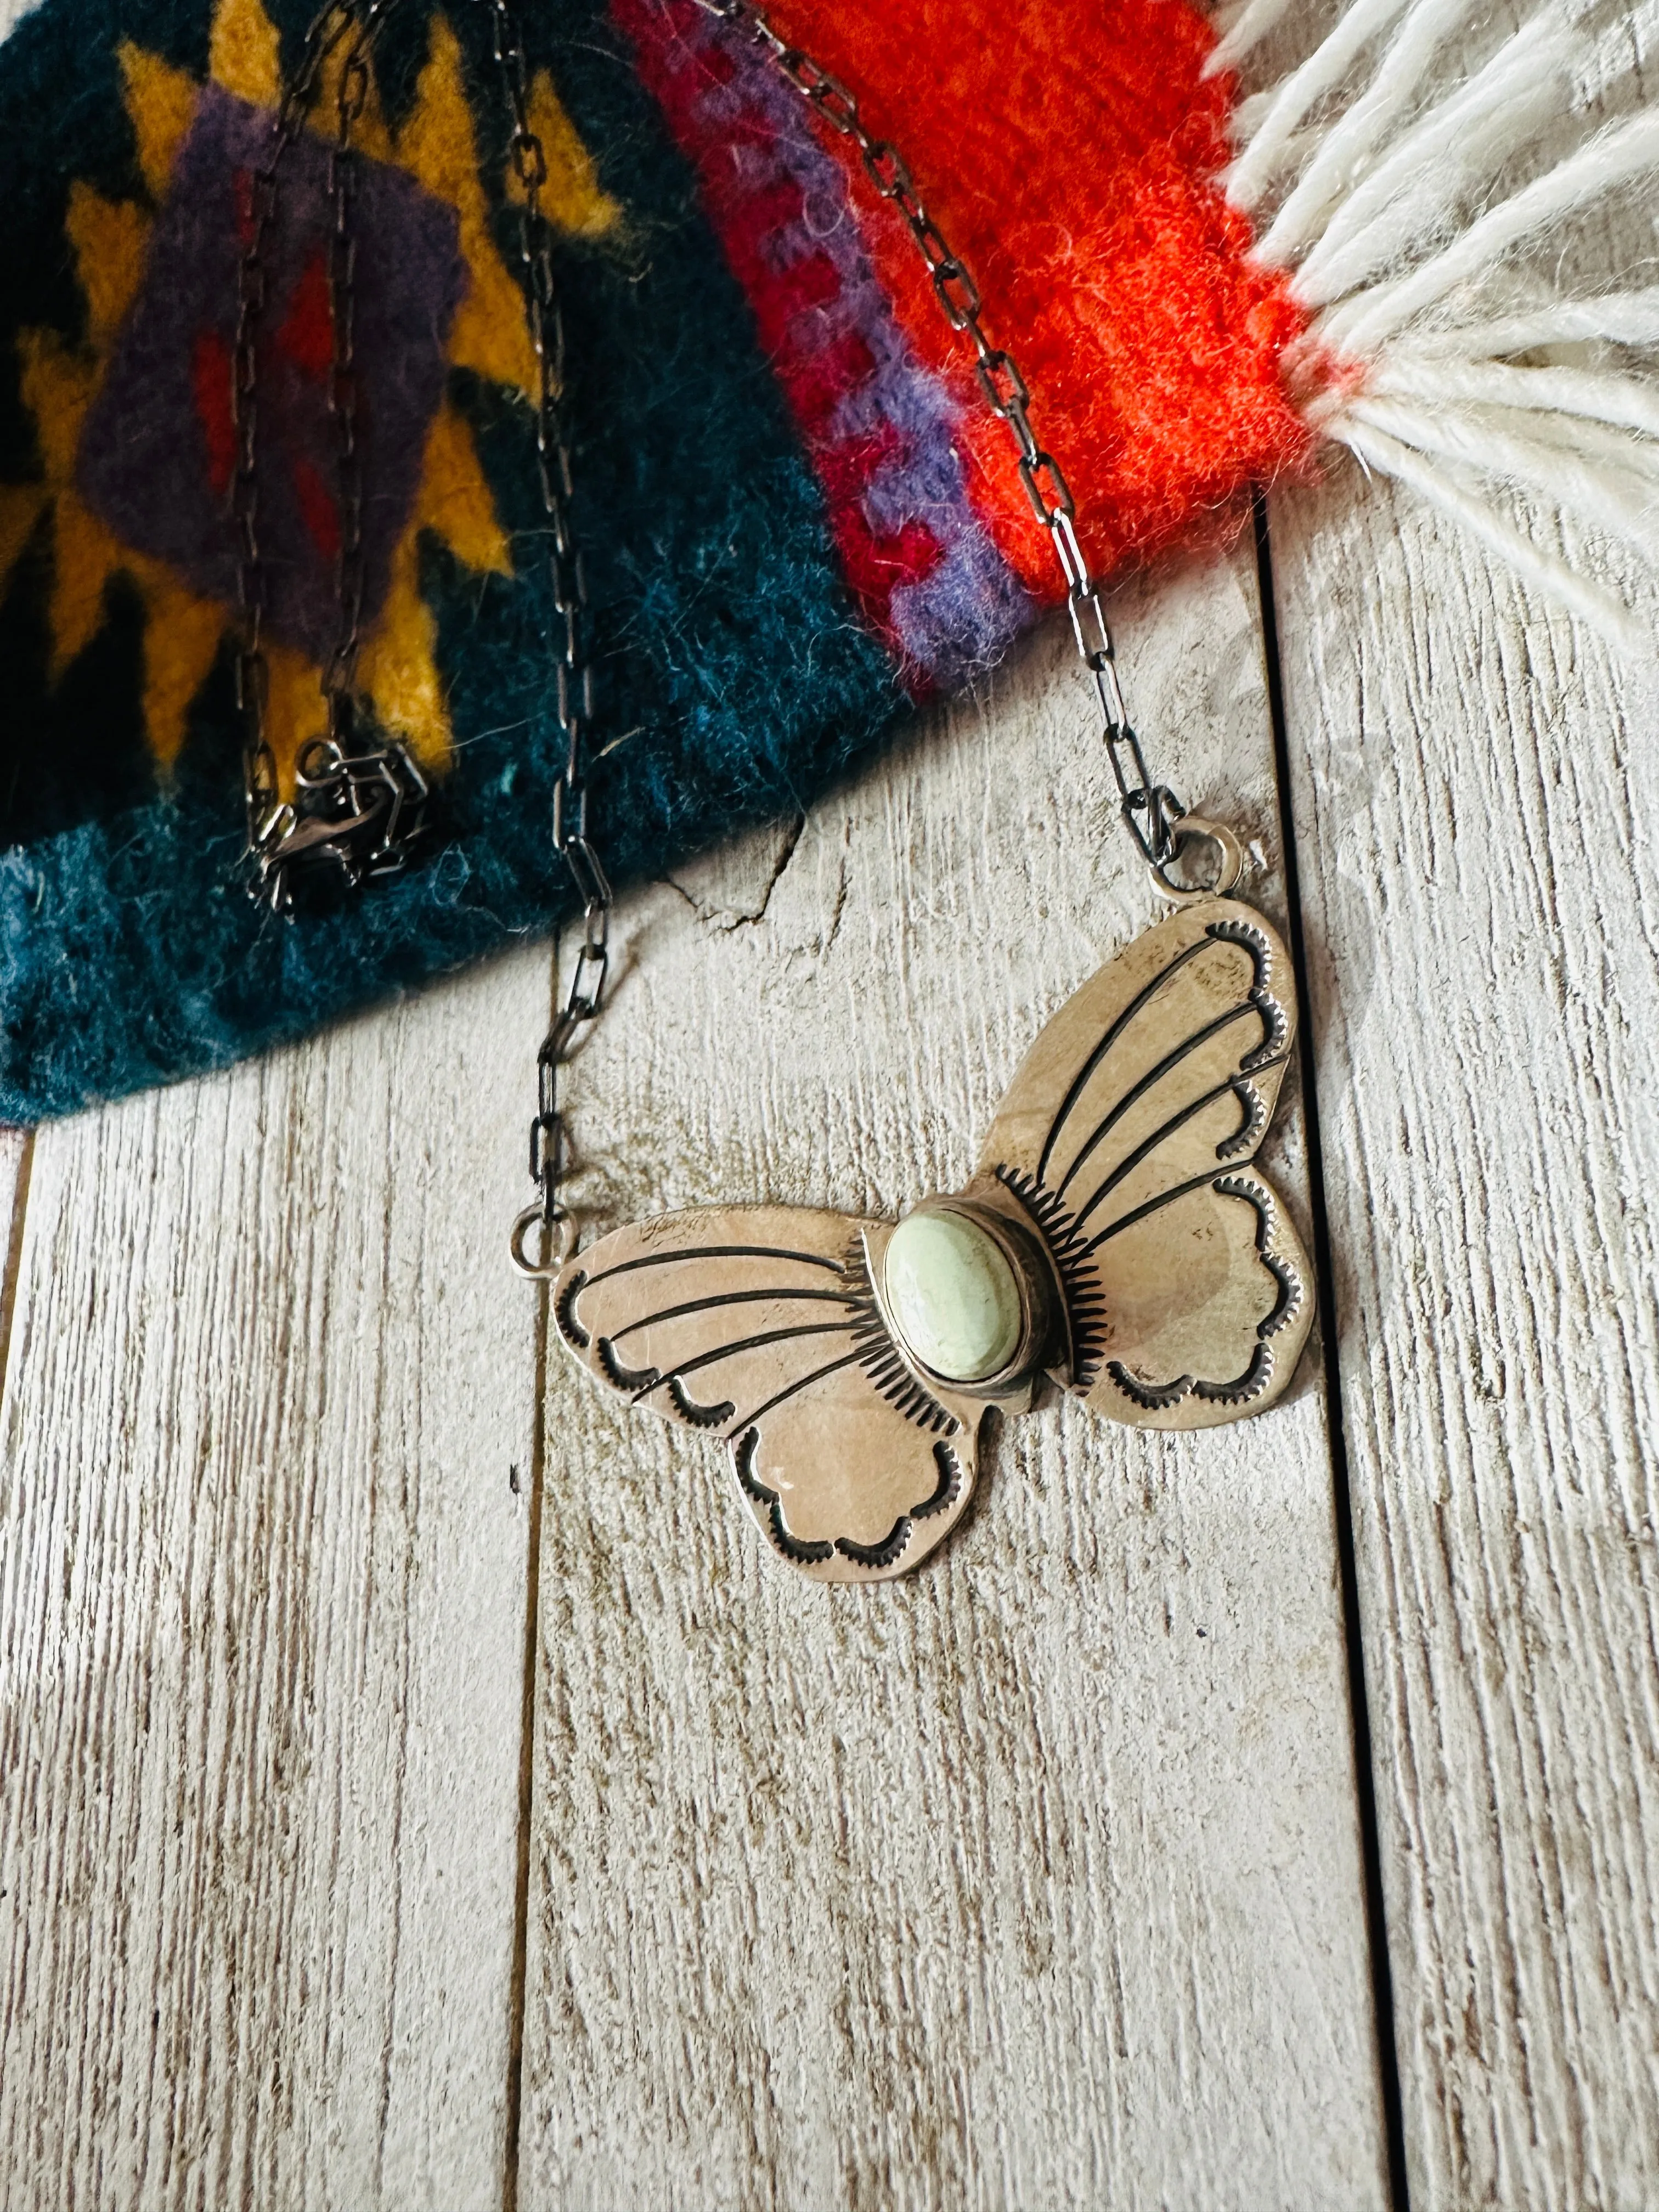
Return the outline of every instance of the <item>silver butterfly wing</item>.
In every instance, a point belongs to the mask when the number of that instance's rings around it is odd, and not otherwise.
[[[1288,1383],[1312,1320],[1311,1273],[1297,1236],[1273,1188],[1249,1167],[1272,1117],[1295,1032],[1296,1008],[1290,957],[1276,933],[1251,907],[1215,898],[1191,904],[1142,935],[1082,987],[1050,1021],[1019,1070],[986,1143],[975,1185],[1018,1206],[1045,1241],[1063,1285],[1072,1340],[1066,1383],[1103,1413],[1143,1426],[1187,1430],[1264,1410]]]
[[[863,1234],[878,1224],[824,1210],[760,1206],[702,1209],[655,1218],[615,1231],[572,1257],[554,1282],[551,1311],[562,1340],[596,1378],[633,1404],[730,1443],[742,1496],[775,1550],[816,1580],[875,1581],[908,1571],[948,1533],[965,1508],[975,1477],[979,1403],[924,1388],[897,1356],[871,1290]]]

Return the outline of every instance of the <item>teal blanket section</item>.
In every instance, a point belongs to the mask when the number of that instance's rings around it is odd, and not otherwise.
[[[194,705],[177,763],[158,776],[143,738],[144,604],[117,572],[90,637],[54,668],[54,536],[45,505],[0,599],[0,1121],[28,1122],[228,1063],[554,927],[575,902],[550,843],[551,797],[561,757],[545,641],[550,615],[527,408],[477,374],[451,368],[447,396],[468,428],[513,548],[514,575],[467,570],[435,535],[420,541],[420,590],[432,611],[456,748],[427,857],[337,910],[283,921],[247,897],[241,852],[240,743],[228,632]],[[757,343],[750,310],[697,207],[692,180],[602,9],[569,4],[523,11],[529,61],[544,68],[627,221],[625,243],[561,242],[575,513],[593,608],[601,745],[592,790],[595,841],[618,884],[646,878],[744,825],[797,811],[882,738],[908,703],[888,653],[859,622],[839,571],[819,490]],[[202,80],[208,70],[207,10],[167,0],[47,0],[0,49],[0,490],[41,482],[46,436],[28,399],[24,333],[46,330],[85,355],[89,313],[64,228],[75,179],[110,200],[143,197],[117,48],[126,40]],[[401,0],[376,61],[389,119],[407,109],[428,43],[425,0]],[[477,0],[450,6],[481,131],[495,128],[486,13]],[[273,6],[290,69],[300,53],[308,10]],[[493,216],[510,267],[516,222],[499,203]]]

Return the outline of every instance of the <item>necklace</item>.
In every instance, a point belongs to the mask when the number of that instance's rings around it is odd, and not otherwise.
[[[1031,423],[1031,392],[1012,355],[987,336],[980,289],[931,216],[897,149],[866,131],[851,91],[779,35],[751,0],[698,0],[703,10],[756,46],[828,126],[850,141],[872,185],[906,224],[948,324],[973,346],[978,387],[1010,434],[1021,483],[1060,562],[1077,651],[1093,683],[1122,820],[1171,914],[1085,983],[1038,1036],[1004,1102],[966,1188],[924,1199],[896,1223],[794,1206],[720,1206],[644,1220],[581,1248],[562,1193],[569,1159],[559,1073],[605,1006],[614,897],[589,812],[593,704],[584,568],[570,522],[570,453],[562,422],[564,333],[543,193],[549,166],[530,117],[527,66],[507,0],[477,0],[487,11],[518,196],[518,266],[531,351],[536,472],[556,629],[549,645],[562,763],[554,790],[550,839],[583,911],[568,993],[540,1048],[529,1162],[538,1197],[514,1222],[510,1256],[524,1275],[547,1283],[560,1339],[598,1381],[643,1409],[728,1442],[743,1498],[781,1558],[817,1580],[881,1580],[910,1570],[947,1534],[971,1497],[984,1412],[1028,1410],[1044,1376],[1114,1419],[1141,1426],[1193,1429],[1267,1408],[1289,1382],[1313,1316],[1309,1266],[1275,1192],[1250,1166],[1273,1113],[1297,1022],[1289,955],[1261,915],[1234,897],[1243,854],[1230,830],[1192,815],[1152,770],[1125,708],[1107,616],[1079,540],[1073,492]],[[314,21],[248,191],[233,367],[241,709],[251,887],[282,914],[403,868],[422,831],[428,785],[406,746],[374,726],[354,684],[366,583],[355,334],[358,174],[352,132],[365,111],[371,47],[398,0],[332,1]],[[270,583],[259,539],[259,340],[267,240],[280,216],[283,167],[328,81],[335,114],[327,173],[326,278],[332,339],[326,392],[337,483],[332,649],[325,669],[327,729],[298,754],[294,798],[283,800],[263,721],[268,680],[261,640]]]
[[[537,436],[556,608],[565,624],[555,653],[566,768],[556,794],[552,836],[583,906],[582,935],[567,998],[541,1048],[529,1163],[539,1196],[514,1223],[510,1254],[522,1273],[547,1282],[560,1339],[597,1380],[642,1409],[727,1442],[743,1498],[780,1557],[816,1580],[882,1580],[911,1570],[948,1534],[972,1495],[983,1413],[1029,1409],[1043,1375],[1109,1416],[1140,1426],[1188,1429],[1263,1411],[1288,1383],[1313,1318],[1310,1268],[1276,1194],[1249,1166],[1269,1125],[1295,1031],[1289,955],[1260,914],[1233,897],[1243,857],[1231,830],[1188,813],[1169,787],[1154,780],[1124,706],[1109,624],[1080,545],[1070,487],[1032,428],[1030,391],[1014,359],[984,332],[980,290],[931,217],[896,148],[866,131],[853,93],[777,33],[751,0],[698,0],[702,9],[757,46],[829,127],[852,141],[870,181],[907,224],[950,325],[973,343],[980,390],[1012,435],[1021,482],[1060,561],[1078,651],[1095,684],[1122,817],[1161,896],[1178,908],[1085,983],[1045,1027],[1015,1079],[965,1190],[925,1199],[896,1224],[794,1206],[719,1206],[648,1219],[576,1249],[576,1223],[560,1197],[568,1154],[558,1073],[605,1003],[612,894],[590,830],[585,767],[591,692],[582,657],[580,563],[568,533],[568,452],[557,435],[560,317],[535,185],[542,155],[516,100],[512,158],[524,185],[520,254],[532,339],[542,368]],[[510,85],[516,52],[504,0],[490,0]]]

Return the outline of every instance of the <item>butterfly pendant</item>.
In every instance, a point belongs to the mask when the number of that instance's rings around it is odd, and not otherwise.
[[[988,1407],[1026,1411],[1043,1375],[1104,1414],[1138,1426],[1184,1431],[1237,1419],[1267,1407],[1288,1383],[1313,1318],[1311,1279],[1302,1246],[1276,1193],[1249,1167],[1272,1116],[1295,1031],[1295,994],[1286,949],[1257,911],[1225,897],[1200,898],[1144,933],[1079,989],[1043,1029],[1016,1076],[965,1190],[926,1200],[897,1223],[779,1206],[713,1207],[657,1217],[607,1235],[568,1260],[554,1282],[551,1310],[562,1340],[593,1376],[634,1405],[729,1443],[742,1497],[778,1555],[815,1580],[868,1582],[907,1573],[935,1547],[963,1513],[975,1481],[979,1427]]]

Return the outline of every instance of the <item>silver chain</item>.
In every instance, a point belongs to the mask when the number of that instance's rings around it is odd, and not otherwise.
[[[566,625],[559,665],[559,717],[568,750],[554,805],[554,845],[565,859],[584,905],[584,939],[568,997],[538,1054],[538,1112],[531,1125],[530,1166],[540,1198],[516,1218],[509,1247],[516,1266],[531,1277],[556,1273],[574,1243],[574,1224],[558,1194],[568,1162],[567,1128],[557,1103],[557,1071],[601,1007],[607,974],[611,889],[589,837],[585,742],[592,712],[591,672],[580,649],[586,595],[580,561],[569,536],[569,459],[557,425],[564,341],[539,193],[547,174],[542,147],[528,127],[523,56],[505,0],[483,0],[495,17],[495,52],[513,112],[513,165],[523,189],[520,254],[530,331],[540,368],[537,448],[544,505],[549,520],[553,601]],[[1030,391],[1011,353],[992,344],[981,325],[981,294],[924,205],[898,150],[866,131],[850,89],[778,35],[753,0],[696,0],[704,11],[750,40],[830,127],[855,143],[875,190],[900,212],[927,266],[935,294],[951,327],[973,342],[979,385],[989,406],[1009,427],[1025,493],[1055,548],[1079,653],[1095,681],[1123,821],[1156,875],[1176,856],[1185,808],[1167,785],[1154,782],[1121,698],[1109,625],[1076,531],[1076,505],[1060,466],[1038,440],[1029,418]]]
[[[977,380],[988,406],[1006,423],[1018,451],[1018,474],[1036,516],[1048,532],[1066,583],[1067,605],[1079,653],[1095,680],[1103,716],[1103,737],[1118,789],[1122,817],[1143,857],[1157,870],[1174,857],[1174,827],[1186,811],[1168,786],[1152,781],[1139,740],[1127,717],[1116,671],[1114,644],[1099,592],[1078,538],[1076,504],[1058,461],[1042,447],[1029,419],[1030,392],[1011,353],[992,344],[981,325],[982,299],[975,282],[930,216],[897,149],[865,128],[854,93],[802,51],[787,45],[752,0],[696,0],[703,11],[742,34],[767,56],[810,106],[831,129],[853,142],[876,191],[900,213],[927,267],[936,296],[952,329],[969,337],[975,350]]]
[[[328,256],[328,283],[332,346],[328,404],[337,437],[336,476],[340,541],[337,559],[337,635],[325,675],[331,738],[349,747],[356,672],[360,649],[363,593],[362,455],[359,447],[359,399],[356,361],[356,207],[358,159],[349,142],[368,100],[367,25],[359,31],[343,66],[336,96],[337,136],[328,160],[331,220]]]
[[[267,159],[251,178],[251,228],[240,260],[231,394],[237,447],[231,509],[238,536],[237,583],[242,624],[236,664],[237,702],[245,723],[244,773],[247,854],[252,864],[252,891],[286,915],[295,908],[296,882],[353,889],[365,878],[400,871],[421,832],[428,784],[402,741],[357,743],[356,684],[364,592],[360,404],[356,358],[357,158],[350,137],[368,101],[369,49],[384,18],[398,0],[371,0],[360,10],[344,0],[330,0],[311,24],[301,66],[280,101]],[[283,802],[266,726],[268,673],[264,645],[267,576],[259,531],[259,332],[267,302],[265,250],[280,216],[280,168],[305,128],[326,63],[349,34],[336,97],[336,134],[329,161],[330,228],[327,267],[332,344],[327,403],[334,428],[340,541],[336,566],[337,636],[325,674],[328,732],[303,748],[295,764],[296,799]]]
[[[559,1194],[570,1160],[568,1133],[558,1100],[558,1073],[603,1007],[608,975],[612,887],[589,833],[588,773],[593,704],[585,568],[572,531],[570,454],[562,420],[565,359],[562,309],[552,264],[551,228],[540,201],[549,173],[544,147],[530,124],[526,58],[507,0],[481,0],[491,15],[493,55],[513,121],[508,155],[520,191],[519,254],[529,337],[537,362],[535,427],[538,482],[545,522],[550,593],[557,623],[551,641],[556,678],[556,714],[564,750],[553,795],[552,839],[583,906],[582,935],[567,995],[538,1053],[538,1110],[529,1127],[529,1166],[539,1197],[515,1221],[510,1246],[516,1263],[529,1274],[550,1272],[562,1258],[572,1236],[571,1217]],[[532,1255],[526,1241],[534,1233],[539,1249]]]
[[[239,267],[237,319],[231,387],[237,452],[231,505],[238,538],[237,586],[242,623],[236,663],[237,702],[246,731],[244,762],[247,846],[250,854],[262,854],[270,842],[281,812],[276,764],[264,726],[268,680],[263,644],[266,579],[259,532],[259,403],[258,337],[266,303],[265,247],[277,216],[279,170],[302,130],[326,59],[353,25],[350,11],[331,0],[310,26],[302,65],[283,94],[273,130],[269,158],[251,177],[249,233]]]

